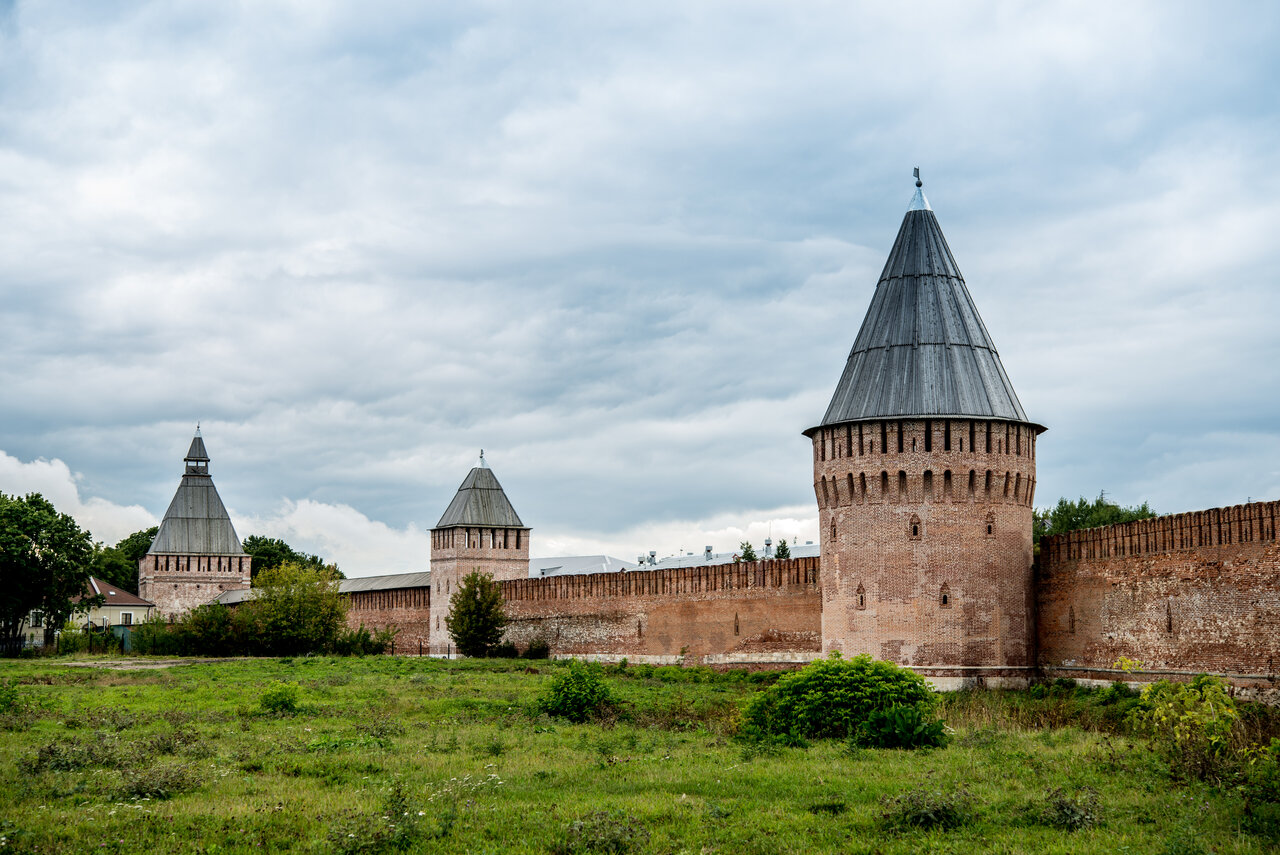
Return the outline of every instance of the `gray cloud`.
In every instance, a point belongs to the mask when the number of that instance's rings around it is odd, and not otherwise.
[[[156,4],[15,7],[0,35],[0,447],[17,462],[54,457],[78,474],[79,501],[164,512],[194,421],[203,420],[219,487],[239,518],[341,555],[354,572],[405,569],[482,445],[527,522],[551,542],[604,547],[621,556],[667,545],[634,540],[742,530],[813,505],[809,450],[800,432],[821,417],[910,194],[909,167],[922,165],[929,195],[1029,415],[1052,428],[1040,445],[1039,501],[1098,492],[1172,511],[1277,495],[1275,244],[1277,209],[1276,11],[1256,7],[1150,3],[1083,11],[1079,6],[770,4],[645,5],[521,4],[230,7]]]

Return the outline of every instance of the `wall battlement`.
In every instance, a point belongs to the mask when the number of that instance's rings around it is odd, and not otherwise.
[[[568,599],[716,594],[747,589],[810,587],[816,590],[819,585],[819,559],[815,558],[783,559],[701,567],[672,568],[513,580],[502,581],[503,595],[507,602],[521,602]]]
[[[1041,565],[1048,568],[1066,562],[1117,557],[1128,557],[1223,545],[1275,541],[1280,510],[1280,501],[1251,503],[1153,518],[1057,535],[1042,540],[1040,554]]]

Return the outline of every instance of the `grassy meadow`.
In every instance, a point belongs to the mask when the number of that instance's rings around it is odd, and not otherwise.
[[[1241,796],[1229,787],[1172,782],[1167,768],[1142,742],[1088,728],[1109,726],[1107,709],[1068,691],[1062,699],[1003,692],[950,694],[941,704],[954,738],[944,750],[857,750],[837,741],[768,749],[735,740],[739,706],[771,677],[666,668],[607,669],[609,687],[623,701],[615,721],[576,725],[537,714],[536,701],[563,664],[548,662],[309,657],[182,664],[139,670],[111,670],[109,660],[0,661],[0,852],[276,852],[951,853],[1001,852],[1258,853],[1275,851],[1276,837],[1246,823]],[[955,828],[914,829],[902,817],[954,813]],[[292,699],[270,691],[277,680],[299,684],[296,710],[271,711]]]

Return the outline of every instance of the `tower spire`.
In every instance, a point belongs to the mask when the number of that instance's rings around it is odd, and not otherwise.
[[[915,185],[916,189],[909,205],[908,211],[927,210],[932,210],[930,205],[923,193],[919,167],[918,166],[913,169],[915,180]]]

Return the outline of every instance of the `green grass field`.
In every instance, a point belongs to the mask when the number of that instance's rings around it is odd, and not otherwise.
[[[943,700],[955,738],[946,749],[917,752],[850,750],[841,742],[761,752],[733,739],[740,703],[763,686],[758,678],[673,669],[609,671],[610,686],[625,702],[617,721],[576,726],[535,714],[535,700],[562,664],[518,661],[444,662],[411,658],[320,658],[195,663],[145,671],[71,666],[56,660],[0,662],[0,813],[0,852],[325,852],[950,853],[1004,852],[1255,853],[1274,851],[1275,839],[1246,831],[1240,795],[1201,784],[1177,784],[1144,744],[1062,723],[1019,693],[961,694]],[[913,790],[965,809],[963,825],[947,830],[897,830],[883,818],[889,801]],[[1054,826],[1045,794],[1059,787],[1068,807],[1085,805],[1101,824],[1073,832]],[[293,714],[269,714],[260,704],[265,691],[277,679],[300,684],[300,708]]]

